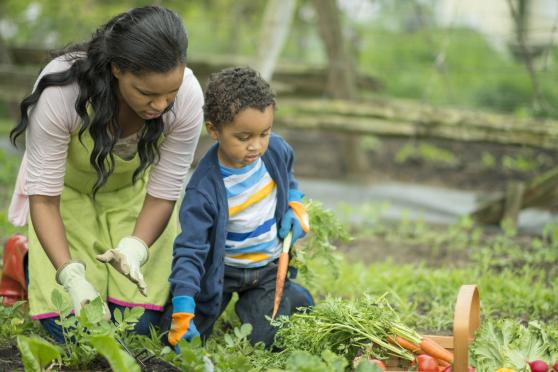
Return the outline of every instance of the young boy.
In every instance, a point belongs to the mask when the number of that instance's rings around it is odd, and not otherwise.
[[[198,334],[205,338],[211,333],[214,323],[227,306],[234,292],[240,297],[234,308],[242,323],[249,323],[254,327],[250,339],[253,344],[262,341],[269,347],[273,342],[276,330],[265,317],[272,315],[278,259],[282,249],[282,240],[289,231],[293,232],[292,243],[309,231],[308,219],[301,202],[302,196],[292,172],[293,150],[283,139],[271,132],[276,104],[274,95],[268,83],[263,80],[258,73],[249,68],[229,68],[211,76],[205,94],[204,114],[208,133],[217,142],[202,159],[188,184],[180,211],[181,233],[175,240],[172,270],[170,278],[173,308],[172,321],[168,337],[169,343],[174,346],[182,337],[189,340]],[[291,315],[298,307],[313,306],[312,297],[306,289],[287,279],[278,315]]]

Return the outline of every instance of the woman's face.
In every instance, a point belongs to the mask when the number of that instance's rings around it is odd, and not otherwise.
[[[113,64],[112,69],[113,76],[117,79],[118,95],[122,103],[124,103],[141,118],[145,120],[149,120],[154,119],[162,115],[167,108],[175,99],[182,82],[184,73],[185,65],[179,65],[174,69],[166,73],[151,72],[143,73],[139,75],[121,70]]]

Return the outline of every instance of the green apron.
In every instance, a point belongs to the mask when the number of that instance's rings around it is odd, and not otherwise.
[[[64,183],[64,189],[61,195],[60,208],[72,259],[79,259],[86,263],[86,277],[106,301],[125,306],[139,306],[152,310],[162,311],[169,294],[169,285],[168,280],[171,268],[173,242],[178,232],[177,214],[175,210],[164,232],[150,248],[149,260],[141,269],[148,287],[148,297],[142,296],[134,284],[108,264],[104,264],[96,260],[95,256],[116,247],[121,238],[132,234],[137,217],[142,207],[146,192],[147,174],[132,185],[132,174],[139,164],[138,153],[129,162],[115,155],[115,168],[104,186],[97,192],[95,202],[92,198],[91,191],[97,176],[89,161],[93,141],[87,131],[82,136],[83,146],[79,139],[77,133],[72,135],[68,150]],[[67,296],[62,286],[58,285],[55,280],[55,270],[38,240],[31,223],[29,223],[29,297],[30,313],[33,319],[40,319],[58,316],[56,309],[51,302],[51,293],[55,288]],[[71,303],[68,295],[67,300]]]

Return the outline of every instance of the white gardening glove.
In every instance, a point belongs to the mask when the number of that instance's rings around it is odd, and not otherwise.
[[[79,315],[82,307],[91,301],[100,296],[97,291],[85,277],[85,264],[81,261],[71,260],[59,268],[56,273],[56,280],[58,284],[62,285],[71,298],[75,314],[77,317]],[[108,320],[111,316],[107,305],[103,301],[103,317]]]
[[[148,246],[140,239],[133,236],[123,237],[115,249],[111,249],[101,255],[96,256],[97,260],[106,263],[110,263],[114,268],[125,276],[131,281],[137,285],[140,292],[143,296],[147,296],[147,286],[141,273],[140,268],[148,259]]]

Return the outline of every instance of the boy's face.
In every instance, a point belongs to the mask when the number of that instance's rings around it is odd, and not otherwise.
[[[210,122],[205,123],[210,137],[219,142],[218,157],[222,165],[231,168],[241,168],[255,162],[259,158],[264,154],[268,147],[269,141],[274,115],[274,110],[272,104],[262,112],[254,108],[247,108],[237,114],[232,122],[223,124],[219,130]]]

